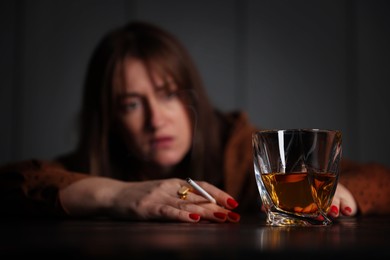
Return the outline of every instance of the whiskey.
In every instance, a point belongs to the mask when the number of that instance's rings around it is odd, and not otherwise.
[[[285,211],[294,213],[309,214],[317,215],[319,212],[318,206],[322,212],[328,212],[335,190],[337,182],[337,177],[335,174],[325,173],[292,172],[294,173],[276,173],[262,174],[261,177],[266,188],[275,206]]]

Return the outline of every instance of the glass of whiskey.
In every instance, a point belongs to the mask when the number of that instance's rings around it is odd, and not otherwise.
[[[337,130],[317,129],[288,129],[282,130],[277,129],[273,130],[263,130],[253,133],[252,138],[254,171],[260,197],[266,212],[266,220],[268,225],[275,226],[324,226],[331,225],[332,221],[327,215],[337,186],[339,173],[339,164],[342,152],[342,139],[341,132]]]

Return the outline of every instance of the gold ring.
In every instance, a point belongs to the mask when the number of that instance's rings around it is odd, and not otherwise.
[[[187,197],[188,193],[190,190],[190,188],[186,186],[182,186],[177,192],[177,195],[178,193],[180,199],[185,200]]]

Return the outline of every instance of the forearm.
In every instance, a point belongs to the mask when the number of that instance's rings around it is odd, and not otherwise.
[[[101,177],[90,177],[90,178],[78,181],[59,191],[59,198],[63,208],[68,215],[73,216],[106,216],[112,214],[112,209],[115,208],[115,199],[119,191],[121,191],[127,184],[124,182],[112,179]]]
[[[376,163],[362,164],[354,162],[344,161],[342,165],[340,176],[340,181],[353,195],[358,205],[361,215],[386,214],[390,214],[390,170],[384,166]]]
[[[44,217],[53,216],[64,216],[65,214],[58,200],[58,196],[59,190],[71,184],[89,176],[85,174],[75,173],[67,171],[58,164],[50,162],[46,162],[33,160],[0,166],[0,204],[1,202],[0,212],[2,216],[15,216],[19,217],[40,216]]]

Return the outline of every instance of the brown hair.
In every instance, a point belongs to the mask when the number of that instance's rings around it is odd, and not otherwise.
[[[113,128],[113,110],[115,106],[115,88],[111,85],[116,64],[129,56],[142,60],[147,67],[155,69],[173,77],[179,89],[187,93],[186,98],[181,100],[189,107],[193,116],[192,123],[194,127],[194,137],[192,150],[187,156],[188,161],[184,169],[186,176],[213,182],[221,182],[222,170],[222,160],[223,152],[220,134],[221,128],[217,114],[208,98],[200,76],[188,52],[176,37],[159,27],[145,22],[135,21],[110,32],[104,36],[93,53],[88,68],[85,82],[80,120],[80,138],[77,151],[87,157],[85,167],[90,174],[124,178],[120,173],[123,167],[126,153],[122,143],[114,133]],[[217,181],[212,179],[216,176],[220,176]],[[127,171],[128,175],[133,173]]]

